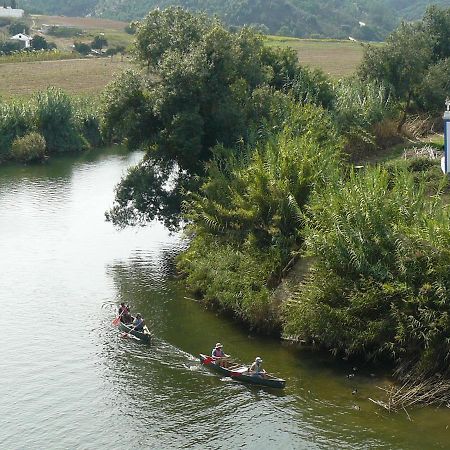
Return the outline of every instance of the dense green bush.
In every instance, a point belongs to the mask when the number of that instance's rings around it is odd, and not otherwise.
[[[331,108],[335,124],[340,132],[347,137],[350,147],[357,145],[359,140],[370,146],[376,145],[376,137],[374,133],[374,125],[382,123],[383,119],[388,119],[396,115],[397,105],[392,100],[384,86],[375,82],[362,81],[355,78],[341,80],[334,85],[333,99]]]
[[[17,138],[23,136],[33,128],[33,113],[31,108],[27,105],[19,102],[3,103],[0,102],[0,161],[9,158],[12,142]]]
[[[85,141],[92,147],[99,147],[104,144],[104,137],[101,131],[102,110],[101,109],[100,102],[96,99],[83,97],[72,99],[74,112],[74,122],[77,129]]]
[[[82,29],[74,27],[56,26],[51,26],[48,31],[48,34],[56,37],[65,38],[69,38],[83,35],[84,34]]]
[[[271,289],[267,287],[266,282],[278,258],[275,252],[257,251],[253,248],[240,249],[219,239],[211,237],[206,237],[202,239],[195,238],[187,253],[181,256],[178,265],[179,269],[187,274],[186,281],[188,287],[208,305],[233,314],[236,318],[249,324],[253,327],[266,332],[279,331],[280,325],[280,315],[271,299]]]
[[[84,56],[88,55],[91,51],[91,49],[90,45],[82,42],[79,42],[75,41],[74,43],[74,47],[75,51]]]
[[[0,42],[0,54],[9,55],[15,52],[21,51],[22,50],[22,46],[20,42],[16,41],[6,41],[4,42]]]
[[[269,294],[279,282],[282,270],[294,253],[298,251],[301,244],[304,209],[312,192],[327,184],[339,174],[339,159],[341,143],[326,113],[317,107],[308,105],[303,107],[293,107],[289,118],[283,131],[240,158],[219,158],[210,164],[207,178],[198,194],[192,193],[190,201],[185,202],[186,217],[190,222],[189,229],[193,236],[191,246],[181,258],[179,267],[187,275],[188,285],[208,301],[216,304],[261,329],[272,330],[278,328],[280,315]],[[220,155],[227,155],[220,147],[216,152]]]
[[[388,357],[398,363],[421,372],[447,371],[447,360],[450,355],[449,291],[450,287],[450,217],[448,211],[437,198],[427,199],[423,182],[405,169],[387,170],[376,168],[360,173],[351,172],[348,178],[336,184],[331,184],[314,196],[309,207],[309,218],[305,232],[308,253],[315,260],[307,279],[295,297],[285,308],[285,334],[312,342],[341,354],[364,356],[369,359]]]
[[[38,93],[35,100],[36,104],[35,120],[37,128],[45,138],[47,146],[48,153],[66,152],[82,150],[87,144],[80,134],[76,126],[74,105],[70,97],[61,90],[54,88],[49,88],[47,91]]]
[[[38,161],[42,161],[46,155],[46,143],[44,137],[40,134],[35,132],[31,132],[22,137],[16,138],[12,144],[11,153],[12,158],[18,161],[25,163]]]

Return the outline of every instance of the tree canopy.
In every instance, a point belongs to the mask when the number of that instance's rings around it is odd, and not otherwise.
[[[231,153],[241,146],[256,141],[262,124],[270,119],[264,105],[273,103],[274,90],[283,86],[283,81],[300,72],[294,53],[290,50],[269,49],[264,46],[261,37],[247,27],[235,33],[228,31],[221,23],[202,14],[196,15],[179,8],[170,8],[164,11],[156,10],[151,12],[137,29],[134,55],[142,70],[125,72],[111,84],[104,95],[105,115],[105,127],[112,132],[110,138],[119,140],[126,139],[130,145],[149,148],[144,162],[130,173],[136,183],[136,176],[140,173],[143,190],[132,189],[126,178],[118,188],[117,203],[108,217],[120,225],[160,218],[173,225],[180,210],[181,192],[186,189],[194,189],[199,177],[204,175],[205,165],[213,156],[213,148],[219,143]],[[156,179],[161,186],[153,186]]]
[[[450,9],[441,9],[433,5],[427,11],[422,21],[411,24],[404,23],[388,37],[386,45],[377,47],[369,44],[366,48],[364,58],[359,70],[360,77],[364,79],[373,80],[384,84],[390,88],[390,92],[397,100],[405,102],[403,119],[400,123],[400,127],[406,118],[406,113],[413,101],[422,106],[426,105],[429,110],[435,110],[442,107],[446,95],[444,91],[448,85],[448,79],[445,75],[445,62],[450,55]],[[431,88],[435,88],[434,94],[427,91]],[[438,70],[444,70],[439,76]]]

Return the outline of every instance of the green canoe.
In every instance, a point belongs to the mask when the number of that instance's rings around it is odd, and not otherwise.
[[[215,363],[214,358],[200,353],[200,360],[202,364],[215,371],[223,375],[239,381],[275,388],[284,388],[286,381],[266,373],[262,374],[253,374],[249,372],[247,367],[237,364],[235,364],[229,367],[223,367]]]
[[[127,325],[122,322],[120,322],[119,326],[119,330],[120,330],[128,334],[130,334],[139,339],[143,342],[146,343],[150,343],[151,339],[151,335],[147,327],[148,326],[144,326],[144,332],[137,331],[132,329],[132,325]]]

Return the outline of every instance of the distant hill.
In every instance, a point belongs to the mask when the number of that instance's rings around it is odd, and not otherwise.
[[[73,0],[66,2],[59,0],[21,0],[20,5],[30,12],[59,15],[91,15],[128,21],[141,18],[150,10],[157,7],[164,8],[171,5],[178,5],[194,10],[203,10],[210,14],[215,14],[230,25],[254,24],[264,32],[289,36],[308,37],[324,37],[345,38],[349,36],[365,40],[380,40],[396,27],[401,20],[415,20],[421,18],[426,9],[431,3],[450,8],[450,0],[436,0],[431,2],[423,0]]]

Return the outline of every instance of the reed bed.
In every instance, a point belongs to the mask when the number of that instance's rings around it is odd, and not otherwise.
[[[406,380],[400,387],[396,386],[392,386],[388,388],[377,387],[388,395],[386,401],[370,399],[370,401],[390,412],[397,412],[401,410],[405,411],[408,416],[407,409],[422,405],[442,407],[450,407],[450,380],[443,378],[439,375],[419,381],[415,380]]]

